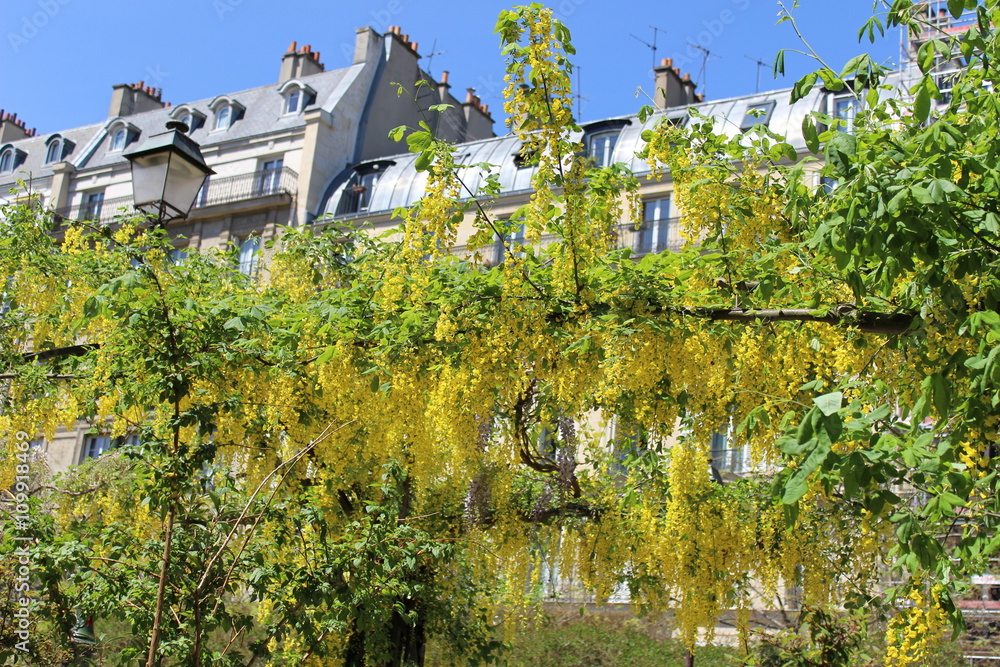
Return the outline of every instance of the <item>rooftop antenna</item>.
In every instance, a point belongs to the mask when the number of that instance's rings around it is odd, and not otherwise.
[[[577,120],[582,119],[582,101],[588,101],[590,100],[582,95],[581,75],[580,72],[582,68],[580,65],[573,65],[576,70],[577,78],[576,93],[573,97],[577,100]]]
[[[431,52],[427,57],[427,76],[433,79],[432,71],[431,70],[433,58],[436,55],[446,54],[445,50],[439,51],[435,51],[436,43],[436,38],[432,43]]]
[[[698,77],[696,81],[696,86],[700,84],[702,88],[702,95],[707,97],[707,63],[710,57],[714,55],[709,49],[697,44],[689,44],[694,48],[702,52],[703,54],[702,63]],[[715,58],[720,58],[720,56],[715,55]]]
[[[755,63],[757,67],[756,78],[756,82],[755,93],[759,93],[760,77],[761,68],[770,66],[770,63],[759,58],[754,58],[750,56],[744,56],[748,59]]]
[[[652,66],[655,70],[657,63],[657,59],[656,54],[657,48],[657,34],[660,33],[666,34],[667,32],[655,26],[650,25],[649,27],[653,30],[653,34],[652,43],[647,42],[632,34],[629,35],[634,39],[651,49],[652,53]]]

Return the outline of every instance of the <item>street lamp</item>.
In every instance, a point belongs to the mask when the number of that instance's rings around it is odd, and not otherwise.
[[[187,136],[188,126],[179,120],[166,123],[167,131],[153,135],[135,150],[123,156],[130,161],[135,208],[141,210],[157,223],[164,224],[171,220],[187,217],[197,195],[207,177],[215,172],[206,165],[198,144]]]

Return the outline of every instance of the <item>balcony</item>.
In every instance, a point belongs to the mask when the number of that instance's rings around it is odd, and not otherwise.
[[[648,254],[679,250],[684,243],[677,232],[680,217],[675,217],[643,223],[637,230],[633,223],[619,224],[610,231],[617,248],[629,248],[632,252],[632,258],[637,259]],[[509,252],[503,243],[497,241],[490,247],[482,248],[478,251],[484,260],[492,264],[500,264]],[[535,247],[540,248],[554,243],[559,237],[553,234],[546,234],[541,236]],[[469,254],[467,245],[454,246],[454,253],[464,257]],[[521,243],[524,239],[514,238],[508,245]]]
[[[208,179],[196,198],[192,210],[192,215],[196,215],[199,209],[281,195],[294,196],[297,188],[298,174],[290,168],[284,167],[273,169],[266,169],[244,174]],[[55,212],[57,221],[65,219],[84,220],[102,223],[111,223],[118,215],[131,216],[140,214],[133,206],[133,198],[128,196],[98,201],[83,202],[74,206],[62,208]]]
[[[297,189],[298,174],[288,167],[271,169],[263,169],[250,173],[224,177],[209,177],[196,199],[193,208],[195,210],[202,208],[278,195],[294,196]]]

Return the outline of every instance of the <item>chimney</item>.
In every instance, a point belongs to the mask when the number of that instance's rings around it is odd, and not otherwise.
[[[655,78],[655,88],[654,103],[657,108],[665,109],[688,106],[701,101],[701,96],[695,93],[695,83],[690,79],[690,75],[686,73],[682,76],[678,68],[673,67],[673,59],[665,58],[658,67],[654,68]]]
[[[10,142],[28,138],[35,136],[35,129],[26,129],[24,120],[17,120],[17,114],[9,114],[0,108],[0,144],[4,144]]]
[[[381,55],[382,37],[370,27],[357,28],[353,60],[353,64],[372,63],[377,62]]]
[[[442,71],[441,80],[437,84],[438,96],[441,102],[446,101],[450,85],[448,82],[449,76],[449,71]]]
[[[419,58],[420,57],[417,51],[419,44],[418,42],[411,42],[409,38],[409,34],[402,34],[400,26],[389,26],[386,34],[395,36],[401,45],[405,47]]]
[[[114,86],[108,117],[113,118],[121,116],[129,116],[148,111],[165,108],[166,104],[161,100],[162,90],[145,86],[145,82],[141,81],[136,84],[118,84]]]
[[[319,60],[319,52],[313,53],[310,44],[297,49],[297,42],[293,40],[288,51],[283,55],[278,83],[281,84],[289,80],[304,77],[324,71],[324,66]]]

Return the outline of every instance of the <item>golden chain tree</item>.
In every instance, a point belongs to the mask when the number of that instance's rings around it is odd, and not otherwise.
[[[913,606],[893,621],[891,664],[911,664],[954,609],[950,593],[963,576],[981,570],[1000,547],[993,453],[1000,393],[995,362],[1000,340],[996,137],[1000,104],[983,83],[994,83],[996,3],[953,2],[954,10],[978,9],[980,25],[952,41],[971,59],[948,104],[927,124],[934,77],[921,79],[913,106],[876,93],[882,72],[864,57],[801,81],[796,96],[820,82],[835,90],[848,77],[872,89],[853,135],[822,114],[806,120],[805,135],[838,188],[818,191],[789,143],[762,128],[730,139],[696,116],[683,132],[643,112],[650,168],[673,178],[689,241],[683,250],[631,260],[610,233],[623,215],[637,221],[639,180],[620,165],[599,169],[582,160],[571,105],[569,31],[536,4],[501,13],[497,26],[508,61],[507,113],[537,168],[531,200],[506,222],[490,216],[491,180],[478,194],[464,191],[452,149],[418,127],[406,137],[429,176],[425,198],[401,216],[402,235],[392,242],[332,227],[286,231],[263,283],[234,272],[224,253],[192,254],[183,266],[169,263],[166,235],[130,221],[105,229],[71,222],[57,244],[43,219],[25,207],[5,207],[0,260],[11,308],[0,321],[6,386],[0,432],[46,435],[79,422],[139,440],[55,483],[33,483],[35,555],[46,614],[65,632],[74,608],[129,625],[135,638],[116,648],[121,661],[197,665],[304,664],[422,664],[426,638],[440,636],[459,665],[489,661],[499,649],[494,612],[530,613],[543,572],[558,572],[602,600],[623,586],[643,611],[671,610],[689,647],[730,608],[746,630],[754,594],[797,581],[808,605],[877,606],[887,566],[905,572],[908,583],[884,597],[886,610],[908,595]],[[735,447],[748,444],[759,475],[725,485],[712,480],[710,436],[731,424]],[[523,223],[524,239],[497,268],[459,260],[448,253],[466,216],[475,218],[472,253]],[[9,437],[1,485],[13,489],[18,451]],[[888,15],[889,26],[920,20],[903,0]],[[924,495],[922,505],[900,499],[909,489]]]

